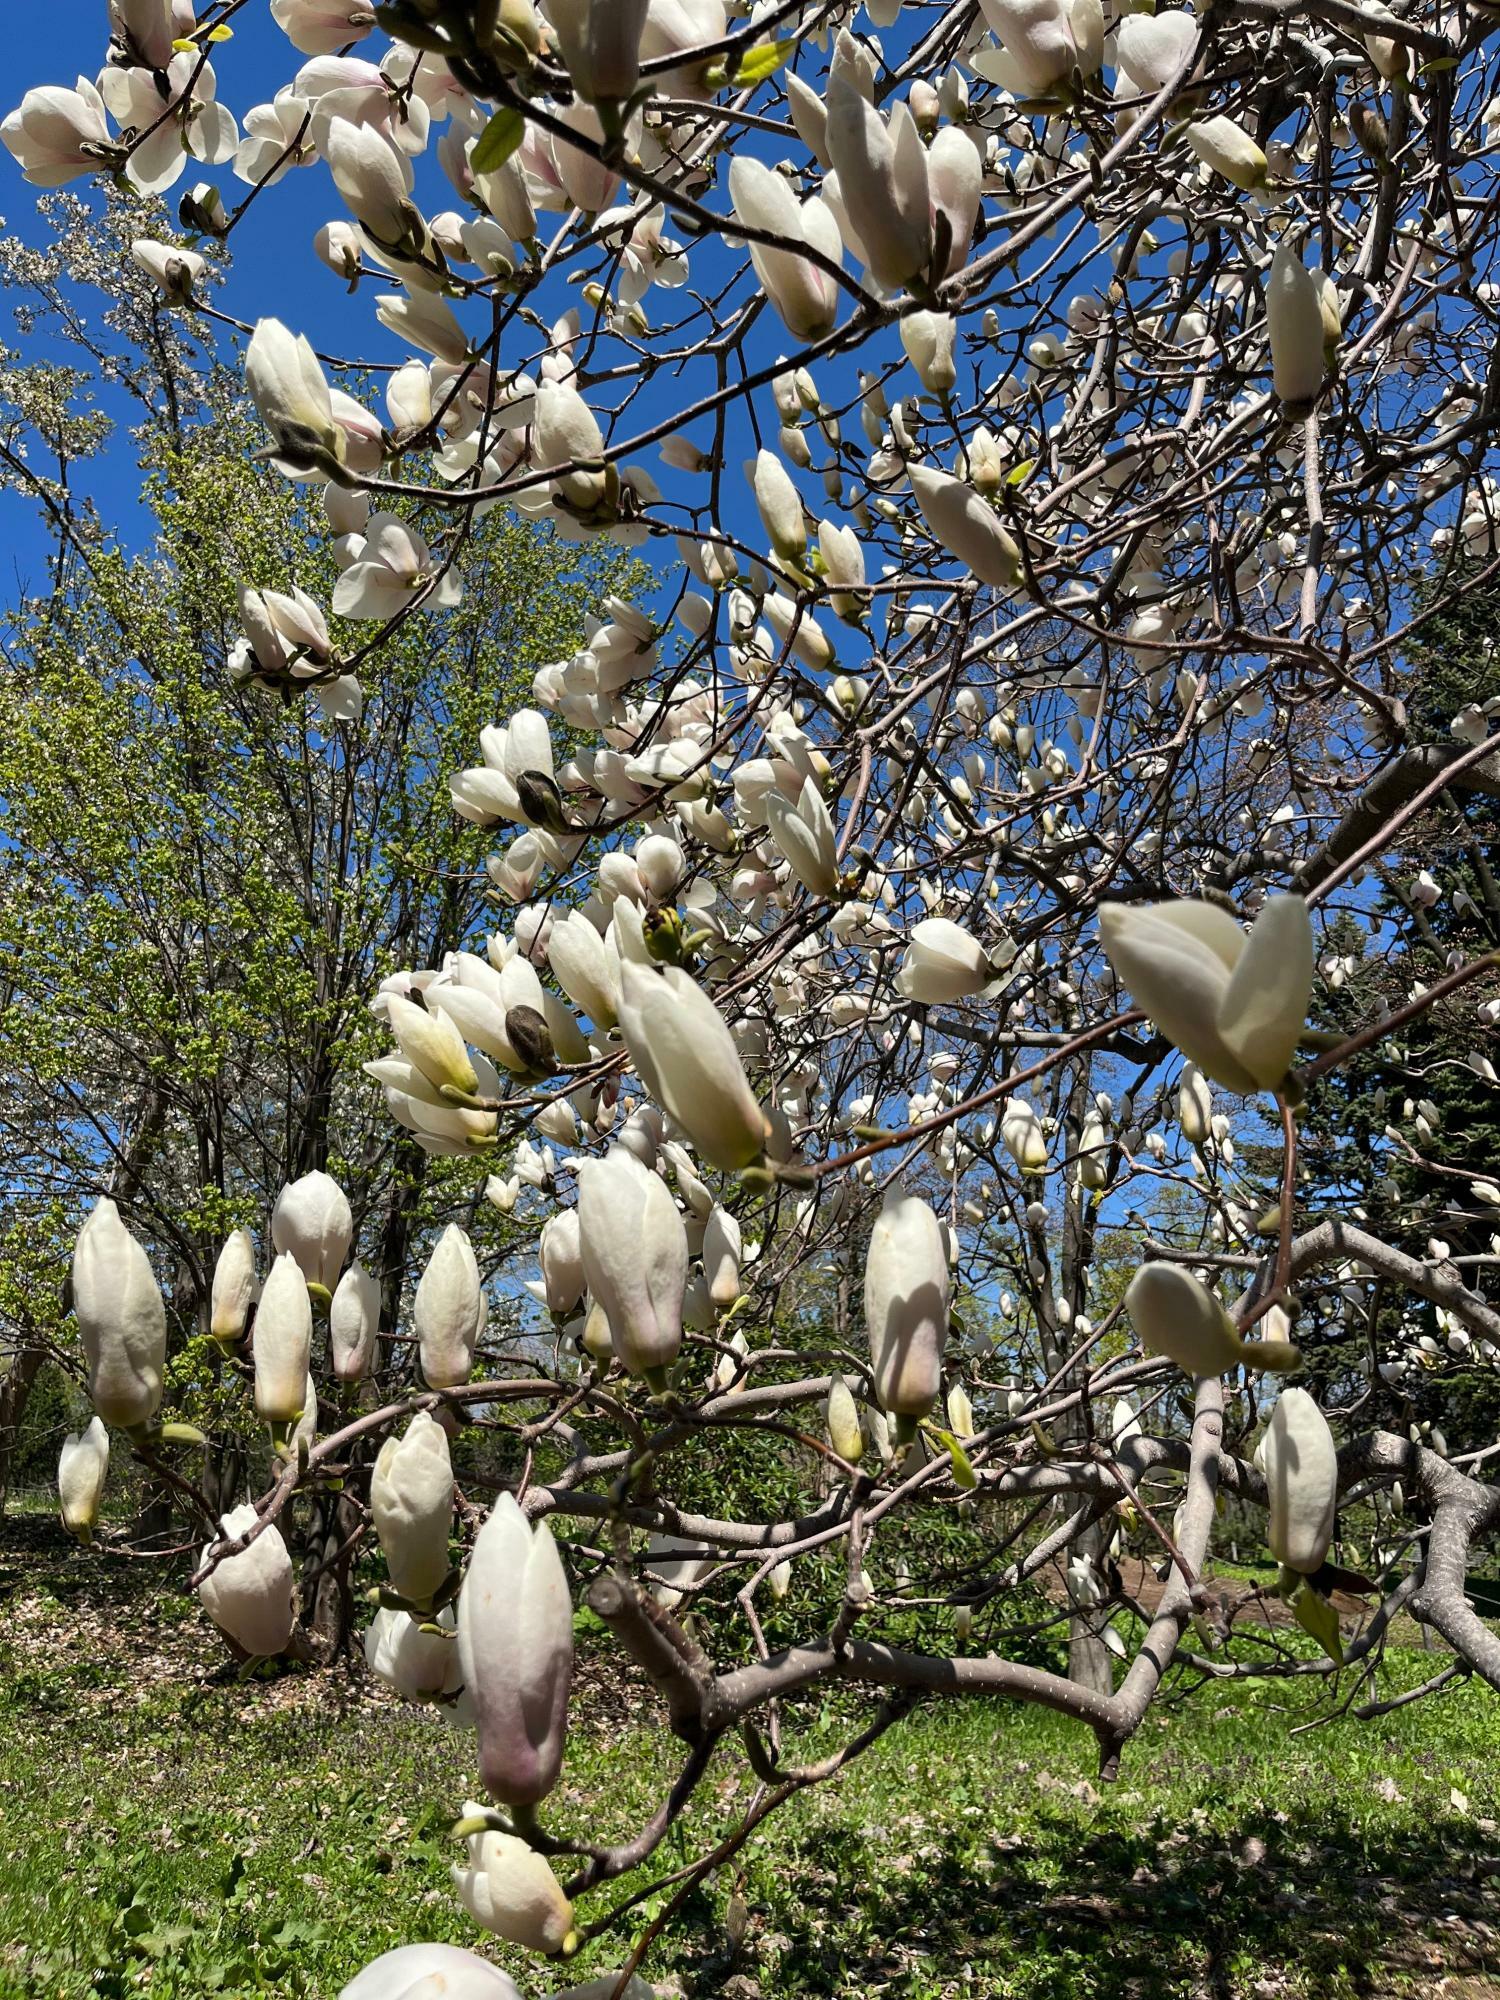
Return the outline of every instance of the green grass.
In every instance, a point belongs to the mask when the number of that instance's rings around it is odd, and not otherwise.
[[[1500,1703],[1475,1686],[1375,1721],[1289,1735],[1314,1698],[1302,1684],[1202,1689],[1187,1706],[1152,1717],[1114,1786],[1095,1789],[1092,1739],[1058,1719],[995,1704],[919,1710],[838,1780],[789,1807],[691,1900],[644,1968],[656,1983],[689,1996],[1011,2000],[1245,2000],[1440,1993],[1453,2000],[1500,1994],[1494,1817],[1500,1817]],[[140,1568],[54,1553],[51,1531],[18,1522],[0,1552],[0,2000],[179,2000],[261,1993],[331,2000],[358,1966],[396,1943],[436,1937],[487,1948],[531,1997],[561,1983],[553,1968],[476,1936],[448,1889],[446,1828],[473,1787],[471,1746],[432,1717],[400,1708],[341,1675],[294,1674],[242,1687],[227,1679],[190,1603],[171,1595],[143,1602]],[[598,1666],[584,1670],[565,1780],[547,1816],[558,1828],[622,1838],[648,1813],[672,1764],[671,1740],[640,1726],[650,1695]],[[658,1857],[662,1874],[721,1839],[755,1783],[737,1746],[726,1746],[684,1826]],[[788,1758],[829,1749],[851,1718],[813,1706],[788,1713]],[[621,1961],[629,1928],[585,1957],[578,1978]],[[744,1899],[749,1924],[736,1951],[724,1927],[730,1895]],[[1413,1653],[1393,1660],[1394,1680],[1424,1677],[1432,1659]],[[581,1914],[596,1919],[636,1883],[592,1897]]]

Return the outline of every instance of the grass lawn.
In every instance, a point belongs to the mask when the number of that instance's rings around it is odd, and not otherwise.
[[[658,1986],[685,1996],[1025,2000],[1225,2000],[1420,1994],[1462,2000],[1500,1997],[1500,1702],[1475,1684],[1375,1721],[1289,1735],[1314,1698],[1304,1684],[1201,1689],[1190,1705],[1150,1720],[1113,1788],[1094,1787],[1092,1740],[1058,1719],[997,1704],[918,1711],[834,1783],[796,1801],[695,1897],[643,1968]],[[446,1829],[474,1785],[468,1740],[344,1676],[300,1673],[238,1687],[189,1601],[156,1593],[155,1570],[66,1550],[51,1526],[22,1520],[0,1530],[0,2000],[179,2000],[260,1993],[331,2000],[357,1967],[395,1943],[433,1937],[483,1947],[448,1889]],[[556,1826],[617,1839],[645,1817],[671,1764],[671,1741],[640,1726],[653,1697],[601,1664],[583,1668],[565,1779],[548,1815]],[[686,1824],[658,1857],[663,1874],[722,1837],[755,1785],[737,1744],[725,1747]],[[788,1714],[788,1755],[831,1748],[840,1720],[814,1705]],[[561,1983],[551,1967],[488,1941],[530,2000]],[[625,1947],[594,1946],[571,1978],[609,1969]],[[1432,1672],[1431,1656],[1396,1656],[1393,1683]],[[725,1924],[731,1896],[749,1912],[737,1949]],[[593,1919],[637,1885],[634,1879],[589,1900]],[[648,1899],[631,1913],[638,1927],[661,1905]]]

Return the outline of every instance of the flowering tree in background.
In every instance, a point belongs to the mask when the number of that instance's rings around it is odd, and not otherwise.
[[[456,1889],[480,1926],[554,1956],[628,1932],[641,1892],[607,1886],[652,1861],[702,1778],[737,1738],[761,1789],[597,1989],[619,1995],[675,1907],[784,1800],[834,1774],[921,1699],[1003,1694],[1075,1717],[1113,1775],[1167,1676],[1347,1675],[1370,1712],[1391,1620],[1407,1611],[1451,1648],[1434,1685],[1473,1672],[1500,1687],[1500,1644],[1466,1599],[1468,1569],[1500,1516],[1483,1438],[1449,1456],[1440,1426],[1367,1427],[1361,1383],[1422,1368],[1429,1324],[1483,1367],[1500,1360],[1500,1313],[1481,1290],[1500,1182],[1456,1174],[1451,1213],[1485,1252],[1378,1228],[1300,1156],[1351,1063],[1441,1027],[1474,1078],[1491,1085],[1500,899],[1481,846],[1466,849],[1462,943],[1418,976],[1383,885],[1430,912],[1451,892],[1416,846],[1424,819],[1500,789],[1488,672],[1415,731],[1407,682],[1424,630],[1494,585],[1498,490],[1483,469],[1495,418],[1491,14],[1332,0],[1114,12],[1091,0],[779,0],[736,15],[716,0],[271,0],[289,79],[269,104],[226,107],[238,37],[270,33],[253,1],[114,0],[99,83],[30,92],[0,133],[34,183],[106,171],[148,194],[214,167],[181,201],[182,241],[141,235],[135,260],[181,313],[221,323],[206,260],[255,204],[315,185],[332,216],[307,246],[351,293],[337,361],[297,328],[307,268],[237,321],[268,463],[316,498],[335,578],[326,605],[287,579],[248,600],[236,669],[247,686],[351,719],[392,635],[465,602],[477,523],[493,508],[656,559],[651,607],[600,596],[581,650],[534,663],[530,700],[488,721],[449,793],[460,818],[497,831],[486,873],[503,918],[379,982],[371,1086],[423,1154],[468,1163],[476,1194],[538,1228],[534,1322],[498,1345],[470,1232],[449,1226],[402,1311],[415,1372],[387,1401],[320,1419],[309,1385],[361,1376],[371,1327],[347,1202],[325,1177],[288,1186],[264,1242],[230,1237],[213,1281],[213,1334],[244,1369],[278,1469],[220,1520],[194,1575],[207,1610],[248,1658],[292,1644],[299,1605],[281,1525],[297,1495],[335,1484],[388,1572],[370,1651],[376,1670],[478,1732]],[[194,1448],[165,1422],[166,1305],[148,1251],[105,1200],[79,1234],[72,1296],[98,1418],[62,1468],[68,1516],[86,1524],[112,1430],[155,1458]],[[682,1774],[642,1828],[571,1827],[547,1805],[562,1768],[577,1596],[658,1689]],[[1211,1601],[1203,1578],[1221,1500],[1258,1510],[1291,1612],[1319,1647],[1233,1643],[1243,1603]],[[493,1967],[418,1945],[361,1974],[350,1995],[511,1991]],[[833,1682],[868,1692],[867,1714],[834,1755],[798,1758],[795,1696]],[[454,1486],[454,1457],[498,1429],[514,1466],[487,1515]],[[370,311],[401,349],[375,413],[353,364]],[[1379,1145],[1420,1160],[1433,1128],[1418,1088]],[[1318,1346],[1362,1318],[1370,1338],[1350,1377],[1316,1368]],[[329,612],[370,632],[358,663],[331,643]],[[1341,1634],[1333,1586],[1364,1595],[1359,1629]]]

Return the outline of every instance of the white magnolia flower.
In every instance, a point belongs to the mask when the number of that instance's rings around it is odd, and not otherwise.
[[[1045,97],[1077,71],[1086,78],[1099,69],[1102,58],[1103,18],[1099,0],[981,0],[981,12],[1004,49],[1000,62],[979,59],[975,65],[985,75],[1021,96]]]
[[[462,1695],[462,1673],[457,1646],[454,1612],[447,1607],[433,1619],[419,1620],[400,1609],[380,1609],[366,1632],[364,1644],[366,1662],[371,1671],[405,1699],[415,1703],[439,1703],[450,1722],[472,1724],[472,1705]],[[433,1623],[438,1631],[424,1629]]]
[[[296,167],[307,165],[317,157],[317,147],[311,133],[311,103],[289,86],[279,89],[271,102],[253,106],[245,115],[243,136],[235,154],[233,168],[235,177],[253,186],[272,186]]]
[[[306,336],[295,336],[277,319],[264,319],[258,322],[246,353],[245,368],[246,382],[257,408],[272,435],[287,468],[300,471],[321,459],[341,459],[344,435],[334,420],[329,385]]]
[[[1211,1079],[1240,1092],[1277,1088],[1289,1069],[1304,1025],[1315,966],[1315,945],[1305,903],[1299,896],[1270,897],[1248,937],[1232,916],[1210,903],[1188,900],[1141,907],[1106,905],[1099,915],[1101,937],[1115,972],[1170,1040]]]
[[[136,239],[130,245],[132,260],[148,273],[166,297],[175,301],[185,301],[192,297],[195,286],[207,269],[206,260],[200,254],[177,245],[165,244],[149,239]]]
[[[336,583],[332,603],[335,614],[357,619],[389,621],[409,609],[437,610],[455,607],[462,599],[462,577],[456,565],[436,558],[418,529],[389,513],[372,514],[358,556]]]
[[[477,1538],[459,1598],[457,1621],[458,1648],[464,1684],[478,1725],[480,1774],[492,1797],[513,1807],[534,1807],[556,1785],[564,1754],[567,1704],[573,1664],[572,1603],[566,1575],[551,1529],[545,1521],[531,1524],[511,1494],[500,1493]]]
[[[710,1163],[728,1172],[746,1166],[763,1151],[767,1131],[766,1119],[751,1090],[735,1043],[715,1005],[689,975],[676,966],[657,971],[626,956],[621,965],[620,1025],[634,1066],[653,1097],[666,1110]]]
[[[842,263],[843,245],[838,226],[826,204],[815,195],[802,203],[782,177],[748,154],[735,155],[729,170],[730,193],[736,218],[762,232],[814,250],[836,267]],[[828,270],[795,252],[752,241],[748,248],[758,278],[789,330],[799,339],[812,340],[831,330],[837,314],[839,286]]]
[[[619,103],[632,95],[639,80],[641,44],[650,0],[549,0],[548,15],[559,41],[563,60],[575,88],[588,101]]]
[[[331,55],[369,33],[376,23],[371,0],[271,0],[272,17],[298,51],[309,56]]]
[[[291,1252],[310,1286],[317,1286],[331,1296],[347,1256],[353,1236],[353,1218],[348,1199],[332,1176],[316,1170],[281,1188],[271,1216],[271,1242],[276,1253]]]
[[[0,122],[0,141],[17,161],[29,183],[54,188],[109,163],[117,156],[117,146],[110,133],[104,103],[95,86],[80,76],[73,90],[48,85],[27,91],[20,105]]]
[[[938,1004],[963,999],[983,992],[992,977],[989,958],[983,946],[967,930],[945,918],[923,918],[909,931],[906,950],[896,976],[897,989],[907,998],[922,1004]]]

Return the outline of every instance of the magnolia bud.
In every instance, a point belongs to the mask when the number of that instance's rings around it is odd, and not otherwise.
[[[682,848],[675,840],[663,835],[649,835],[637,845],[634,857],[640,879],[649,896],[657,903],[665,903],[673,896],[686,871],[686,860]]]
[[[477,1537],[459,1599],[457,1621],[459,1655],[465,1687],[475,1707],[481,1777],[492,1797],[514,1807],[534,1807],[556,1784],[563,1758],[568,1695],[573,1663],[572,1607],[567,1578],[550,1528],[545,1521],[532,1526],[511,1494],[501,1493]]]
[[[272,1244],[277,1253],[291,1252],[310,1286],[318,1286],[331,1295],[353,1238],[353,1219],[348,1200],[336,1181],[324,1172],[315,1171],[282,1188],[274,1206],[271,1221]]]
[[[240,1228],[226,1239],[216,1263],[210,1296],[210,1334],[225,1347],[237,1345],[244,1337],[250,1309],[258,1294],[254,1243],[248,1232]]]
[[[1212,1095],[1207,1081],[1196,1064],[1189,1062],[1184,1065],[1179,1085],[1178,1104],[1179,1123],[1184,1137],[1191,1145],[1203,1145],[1211,1134],[1213,1116]]]
[[[615,1355],[630,1373],[658,1380],[676,1358],[682,1340],[682,1308],[688,1261],[687,1232],[666,1184],[630,1154],[617,1147],[602,1160],[580,1161],[578,1211],[582,1262],[591,1295],[607,1314]]]
[[[714,1004],[688,974],[673,965],[657,971],[628,958],[621,965],[620,1024],[632,1062],[645,1085],[711,1164],[729,1172],[746,1166],[764,1149],[767,1122],[749,1087],[733,1038]]]
[[[487,1830],[469,1836],[467,1864],[453,1866],[452,1877],[461,1901],[476,1922],[504,1939],[538,1953],[557,1954],[573,1931],[572,1908],[547,1861],[516,1836]],[[481,1813],[485,1808],[471,1803],[465,1817]]]
[[[915,463],[907,467],[909,480],[925,521],[937,541],[981,582],[1002,589],[1014,588],[1022,576],[1019,548],[992,510],[966,482]]]
[[[1023,1173],[1043,1173],[1046,1169],[1048,1156],[1046,1139],[1039,1116],[1029,1100],[1021,1097],[1011,1097],[1006,1100],[1001,1120],[1001,1138]]]
[[[370,1481],[370,1512],[395,1592],[412,1603],[426,1608],[448,1575],[454,1485],[447,1434],[433,1416],[421,1410],[414,1415],[403,1437],[387,1437],[377,1458]]]
[[[96,1414],[82,1434],[69,1434],[64,1440],[58,1464],[58,1486],[62,1523],[66,1530],[84,1544],[89,1544],[98,1518],[109,1460],[109,1437],[103,1421]]]
[[[827,1404],[827,1425],[832,1449],[849,1464],[857,1464],[863,1452],[864,1441],[858,1405],[842,1376],[832,1378]]]
[[[933,1210],[919,1197],[892,1192],[875,1221],[865,1263],[864,1304],[877,1396],[884,1410],[911,1421],[925,1416],[940,1394],[943,1351],[948,1329],[950,1277],[943,1227]]]
[[[166,1345],[166,1310],[146,1252],[125,1227],[112,1199],[100,1199],[79,1231],[72,1263],[73,1305],[88,1368],[90,1400],[105,1423],[128,1429],[150,1425],[160,1405]]]
[[[1289,1343],[1267,1340],[1244,1343],[1218,1298],[1190,1273],[1175,1265],[1155,1261],[1139,1267],[1126,1290],[1125,1306],[1144,1347],[1169,1359],[1194,1378],[1217,1376],[1240,1364],[1287,1372],[1300,1364],[1299,1350]]]
[[[253,1344],[255,1409],[263,1421],[278,1425],[294,1423],[303,1412],[311,1349],[312,1315],[306,1281],[295,1256],[288,1250],[276,1258],[264,1284],[255,1321]]]
[[[1137,1413],[1131,1403],[1125,1398],[1117,1398],[1113,1405],[1110,1422],[1112,1441],[1117,1452],[1127,1440],[1143,1435]]]
[[[285,1650],[295,1621],[292,1561],[279,1530],[273,1522],[260,1531],[247,1548],[218,1562],[198,1588],[201,1601],[215,1623],[251,1658],[272,1657]],[[220,1539],[231,1543],[256,1526],[258,1518],[254,1505],[246,1503],[220,1517]],[[202,1560],[207,1562],[216,1544],[211,1543],[204,1548]]]
[[[795,806],[778,791],[768,792],[765,802],[768,824],[773,841],[798,881],[813,895],[828,898],[838,894],[838,862],[835,831],[830,813],[813,777],[807,777]]]
[[[1198,157],[1241,190],[1250,191],[1265,185],[1268,168],[1266,155],[1250,135],[1228,115],[1216,115],[1183,127],[1183,137]]]
[[[798,566],[802,563],[806,548],[806,532],[801,497],[780,459],[772,452],[761,449],[752,467],[752,482],[756,504],[774,552],[782,561]]]
[[[579,1215],[577,1209],[563,1209],[549,1219],[542,1229],[538,1249],[547,1309],[555,1315],[563,1316],[571,1312],[583,1297],[587,1281],[581,1251]]]
[[[339,1281],[330,1306],[329,1327],[332,1368],[336,1379],[344,1383],[365,1380],[375,1368],[381,1296],[379,1283],[356,1259]]]
[[[898,322],[903,347],[925,389],[934,394],[945,396],[954,388],[957,379],[954,352],[957,323],[951,315],[923,311],[905,316]]]
[[[719,1307],[731,1306],[740,1295],[740,1264],[743,1248],[742,1233],[737,1218],[716,1204],[709,1216],[704,1230],[701,1257],[712,1303]]]
[[[467,1383],[472,1373],[475,1349],[488,1317],[475,1254],[467,1234],[456,1224],[448,1225],[429,1259],[416,1291],[413,1313],[423,1377],[432,1388],[455,1388]]]
[[[1080,1187],[1095,1190],[1103,1189],[1108,1179],[1108,1140],[1102,1120],[1095,1114],[1091,1114],[1085,1121],[1080,1138],[1077,1168]]]
[[[1338,1475],[1337,1450],[1330,1427],[1313,1397],[1299,1388],[1283,1389],[1255,1455],[1255,1464],[1265,1478],[1269,1503],[1268,1542],[1275,1560],[1300,1574],[1311,1575],[1322,1566],[1332,1541],[1337,1507]]]
[[[1309,408],[1317,399],[1325,374],[1325,334],[1323,301],[1319,279],[1305,267],[1296,252],[1283,243],[1274,253],[1265,292],[1275,394],[1292,413]]]

